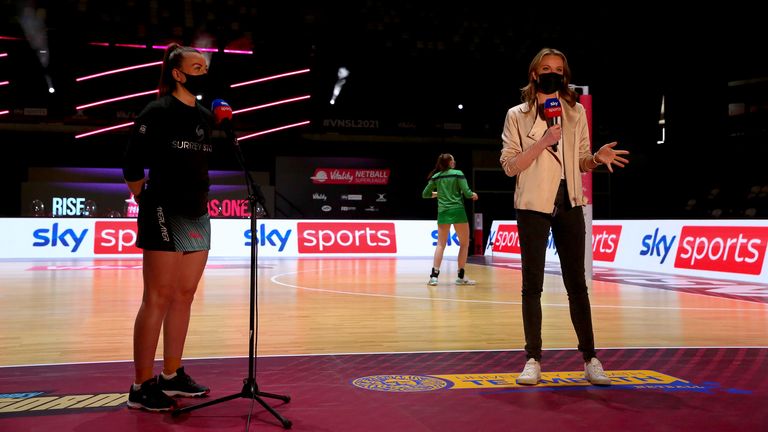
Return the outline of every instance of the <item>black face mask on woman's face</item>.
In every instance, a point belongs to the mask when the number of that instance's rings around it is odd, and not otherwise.
[[[558,91],[562,88],[564,80],[563,75],[553,72],[541,74],[538,77],[537,83],[538,91],[544,94],[552,94]]]
[[[195,75],[191,75],[180,71],[186,78],[186,82],[181,83],[191,94],[195,95],[199,95],[204,93],[207,88],[208,78],[207,74]]]

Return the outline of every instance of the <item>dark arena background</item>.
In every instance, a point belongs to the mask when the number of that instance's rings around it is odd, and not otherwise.
[[[600,6],[576,3],[391,1],[95,0],[0,0],[0,265],[0,431],[282,430],[284,426],[258,404],[237,400],[177,416],[129,410],[124,403],[133,372],[131,338],[135,315],[141,302],[141,251],[135,247],[136,204],[123,181],[121,167],[133,120],[156,93],[163,50],[171,41],[201,49],[209,62],[210,87],[199,102],[208,108],[216,98],[229,103],[246,166],[264,193],[266,214],[252,233],[242,171],[232,153],[213,152],[209,206],[215,242],[194,302],[184,365],[212,388],[211,399],[239,391],[248,370],[250,241],[258,242],[257,377],[264,391],[291,395],[290,402],[266,399],[300,431],[510,431],[520,429],[593,431],[768,430],[768,261],[768,67],[763,16],[737,1],[714,6],[631,3]],[[544,382],[533,388],[513,383],[525,360],[520,301],[520,252],[503,239],[515,234],[514,183],[500,168],[501,134],[507,109],[519,103],[531,59],[544,46],[566,54],[576,91],[591,102],[593,151],[611,140],[630,152],[628,167],[611,172],[601,166],[591,174],[592,250],[589,282],[598,351],[614,385],[602,388],[585,383],[555,250],[548,250],[544,296]],[[479,284],[466,288],[442,279],[437,287],[426,286],[436,238],[435,202],[420,195],[440,153],[451,153],[480,200],[466,202],[472,232],[467,272]],[[375,231],[382,242],[361,247],[346,234]],[[457,247],[452,236],[442,272],[455,275]],[[225,143],[226,132],[214,131],[213,145]],[[205,401],[184,399],[183,407]]]
[[[766,66],[755,53],[761,38],[755,16],[740,7],[697,8],[695,17],[661,8],[602,6],[541,7],[537,5],[476,3],[448,7],[439,2],[336,2],[320,5],[309,2],[188,1],[184,2],[3,1],[0,78],[0,113],[0,130],[10,159],[1,173],[3,192],[0,216],[27,215],[30,203],[20,201],[21,184],[29,180],[28,167],[118,167],[127,136],[125,128],[77,139],[77,135],[104,127],[128,123],[154,95],[139,96],[81,109],[82,105],[154,90],[160,72],[157,65],[81,81],[77,79],[112,70],[160,61],[162,50],[150,48],[173,42],[211,48],[210,71],[215,84],[203,104],[220,97],[238,110],[309,95],[306,99],[242,113],[234,117],[238,136],[310,120],[310,124],[254,138],[243,146],[250,169],[270,173],[269,184],[275,184],[278,157],[371,157],[384,160],[393,170],[401,201],[389,218],[432,218],[433,206],[417,194],[438,153],[454,152],[459,166],[477,179],[476,189],[490,192],[474,204],[487,221],[515,216],[507,202],[514,182],[498,170],[500,136],[506,109],[518,103],[530,59],[543,46],[557,47],[568,56],[575,84],[588,87],[593,99],[593,146],[616,140],[633,154],[631,168],[614,177],[599,169],[595,176],[595,218],[766,217],[765,213],[747,213],[750,187],[766,184],[762,162],[766,157]],[[306,73],[239,87],[230,85],[307,69]],[[331,106],[340,67],[350,72]],[[236,169],[235,162],[224,158],[217,168]],[[294,217],[287,209],[275,216]],[[229,49],[250,54],[226,54]]]

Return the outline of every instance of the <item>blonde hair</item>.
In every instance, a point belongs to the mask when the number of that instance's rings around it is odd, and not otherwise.
[[[562,88],[558,90],[560,98],[564,100],[572,107],[577,103],[577,95],[575,91],[569,88],[571,77],[571,71],[565,56],[561,51],[551,48],[544,48],[538,52],[529,65],[528,76],[529,83],[521,89],[521,100],[529,105],[530,108],[534,108],[537,100],[536,95],[538,88],[538,84],[534,76],[544,57],[548,55],[554,55],[560,57],[563,62],[563,83]]]

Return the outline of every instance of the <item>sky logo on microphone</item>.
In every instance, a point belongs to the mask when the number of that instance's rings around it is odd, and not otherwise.
[[[233,111],[230,105],[225,101],[221,99],[215,99],[212,103],[211,110],[214,116],[215,121],[217,125],[223,125],[223,124],[231,121],[233,116]]]
[[[562,115],[562,108],[559,99],[555,98],[548,98],[544,103],[544,110],[545,118],[549,119],[553,119]]]
[[[228,117],[231,118],[232,116],[232,109],[230,105],[225,101],[221,99],[216,99],[212,102],[212,106],[211,110],[215,112],[229,113]]]
[[[545,100],[544,105],[543,112],[544,110],[544,116],[546,120],[547,126],[549,128],[555,125],[560,124],[560,120],[562,113],[562,108],[560,102],[558,98],[549,98]],[[556,142],[551,146],[551,150],[557,153],[558,151],[558,142]]]

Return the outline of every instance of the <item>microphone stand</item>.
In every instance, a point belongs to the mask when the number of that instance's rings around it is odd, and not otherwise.
[[[261,392],[255,378],[256,365],[255,360],[256,334],[255,327],[256,319],[256,290],[257,280],[256,276],[257,262],[257,214],[267,215],[263,194],[259,185],[255,183],[250,173],[246,167],[245,161],[240,147],[235,137],[231,136],[238,161],[244,173],[248,194],[250,213],[251,244],[250,253],[251,257],[250,264],[250,288],[249,355],[248,377],[243,380],[243,387],[240,392],[192,406],[184,407],[173,411],[172,416],[176,417],[186,412],[238,398],[245,398],[257,402],[279,420],[285,430],[292,428],[292,422],[284,417],[264,401],[261,397],[279,399],[286,403],[290,402],[290,396]]]

